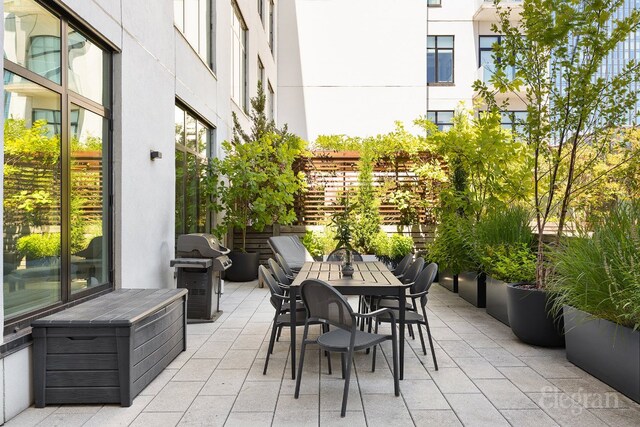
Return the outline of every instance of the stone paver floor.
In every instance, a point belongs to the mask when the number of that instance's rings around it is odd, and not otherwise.
[[[436,285],[432,288],[428,308],[440,370],[434,371],[430,355],[423,356],[418,340],[409,340],[405,362],[405,379],[400,383],[401,397],[394,397],[390,363],[390,347],[386,345],[378,355],[376,373],[370,372],[371,355],[356,354],[346,419],[339,418],[342,389],[339,356],[334,354],[332,375],[327,374],[326,360],[317,349],[309,349],[306,357],[300,399],[293,399],[295,381],[290,379],[288,333],[284,332],[272,355],[267,376],[262,374],[273,313],[266,290],[253,283],[227,283],[222,300],[223,315],[216,323],[188,325],[188,348],[125,409],[115,405],[50,406],[43,409],[30,408],[9,422],[6,426],[171,426],[180,425],[233,426],[290,425],[409,426],[413,425],[454,426],[640,426],[640,406],[568,362],[563,350],[536,348],[520,343],[508,328],[479,309],[474,308],[456,295]]]

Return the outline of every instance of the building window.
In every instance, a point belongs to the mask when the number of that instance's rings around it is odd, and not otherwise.
[[[445,131],[450,129],[453,125],[453,121],[454,111],[427,111],[427,119],[436,124],[440,131]]]
[[[28,326],[33,319],[45,311],[62,308],[68,303],[111,288],[111,249],[110,181],[111,63],[111,53],[97,40],[74,27],[73,23],[55,15],[33,0],[4,3],[4,206],[3,264],[5,335]]]
[[[174,24],[183,34],[188,42],[194,49],[205,61],[212,68],[211,50],[212,28],[212,4],[211,0],[174,0]]]
[[[438,83],[454,83],[454,36],[427,36],[427,84]]]
[[[497,44],[501,43],[501,36],[479,36],[479,66],[481,70],[483,82],[488,83],[494,74],[495,72],[495,65],[496,61],[494,58],[493,47]],[[515,77],[515,67],[506,67],[505,70],[506,78],[512,81]]]
[[[261,82],[262,86],[263,90],[265,86],[265,71],[264,66],[259,56],[258,59],[258,81]]]
[[[271,49],[272,54],[274,53],[274,49],[275,47],[274,43],[275,31],[275,4],[273,0],[269,0],[269,45]]]
[[[260,19],[264,26],[264,0],[257,0],[257,4],[258,12]]]
[[[232,8],[232,98],[246,113],[248,109],[247,100],[247,56],[246,52],[247,34],[247,28],[238,8],[236,3]]]
[[[275,114],[274,116],[275,106],[275,94],[272,86],[270,82],[268,82],[268,105],[269,117],[271,120],[275,120]]]
[[[524,130],[524,125],[527,119],[528,115],[527,111],[506,111],[501,113],[501,126],[521,135]]]
[[[180,105],[176,105],[175,110],[176,166],[176,194],[175,225],[176,241],[178,236],[183,234],[209,231],[210,223],[208,222],[207,201],[203,196],[208,160],[211,155],[211,149],[212,127],[207,124],[190,111]]]
[[[427,6],[430,7],[441,7],[441,0],[428,0],[427,2]]]

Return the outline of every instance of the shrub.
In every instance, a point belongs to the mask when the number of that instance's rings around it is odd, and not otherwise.
[[[436,237],[428,249],[429,256],[431,261],[438,263],[441,271],[449,271],[455,274],[465,271],[474,271],[478,269],[478,263],[474,256],[475,254],[471,245],[472,239],[472,224],[470,220],[455,214],[451,214],[443,217],[438,227]]]
[[[20,254],[30,260],[40,258],[56,256],[60,254],[60,233],[44,233],[42,234],[31,234],[21,237],[17,241],[17,249]]]
[[[378,232],[372,240],[373,250],[378,260],[394,266],[405,256],[413,252],[414,246],[413,238],[399,234],[386,235],[388,234],[383,231]]]
[[[307,230],[302,240],[302,243],[309,252],[314,258],[319,257],[321,258],[324,254],[324,248],[321,236],[317,233],[311,230]]]
[[[555,296],[554,311],[559,312],[563,305],[569,305],[598,317],[635,329],[640,329],[640,203],[635,202],[628,204],[621,204],[615,207],[607,218],[596,223],[592,237],[584,232],[581,237],[564,239],[553,251],[551,259],[555,268],[550,281],[550,288]]]
[[[536,257],[529,245],[520,243],[515,244],[502,244],[487,246],[485,249],[485,256],[480,259],[484,271],[493,278],[510,283],[519,283],[526,282],[530,283],[535,281]]]

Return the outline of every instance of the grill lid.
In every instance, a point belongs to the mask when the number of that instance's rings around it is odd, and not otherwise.
[[[214,258],[227,254],[231,251],[229,249],[221,245],[216,237],[210,234],[198,233],[193,233],[178,236],[177,247],[177,256],[182,257],[191,257]]]

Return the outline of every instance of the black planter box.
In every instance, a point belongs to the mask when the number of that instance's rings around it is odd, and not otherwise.
[[[587,313],[569,306],[563,306],[565,324],[566,352],[567,358],[570,362],[624,394],[640,404],[640,332],[616,324],[607,320],[596,318]]]
[[[487,275],[486,282],[486,312],[493,317],[509,327],[509,321],[507,305],[507,283],[493,278]]]
[[[459,296],[476,307],[483,308],[486,306],[486,276],[484,273],[472,272],[463,272],[458,275],[458,290]]]
[[[454,274],[449,271],[439,271],[439,279],[438,283],[445,288],[452,292],[458,293],[458,275]]]
[[[511,329],[518,338],[525,343],[543,347],[564,347],[565,343],[563,332],[562,316],[556,320],[549,312],[550,306],[549,295],[546,291],[526,288],[515,284],[508,284],[507,289],[508,316]]]
[[[35,407],[43,407],[48,404],[107,403],[119,403],[123,406],[130,406],[133,400],[178,354],[186,349],[186,319],[187,289],[128,289],[118,290],[33,322],[33,367]]]
[[[234,282],[248,282],[257,279],[260,254],[258,252],[252,253],[246,253],[238,251],[231,251],[228,255],[232,262],[232,266],[225,271],[225,279]]]

